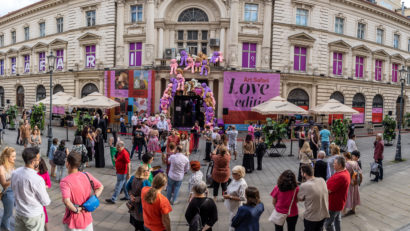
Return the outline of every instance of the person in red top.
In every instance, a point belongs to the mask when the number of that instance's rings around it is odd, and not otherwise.
[[[164,173],[158,173],[154,178],[152,183],[152,187],[144,187],[141,192],[141,199],[143,211],[143,215],[144,225],[146,230],[153,231],[170,231],[171,229],[169,213],[173,210],[168,200],[161,192],[167,184],[167,179]]]
[[[103,190],[103,185],[89,173],[78,172],[78,168],[81,166],[82,154],[77,152],[73,151],[68,154],[66,165],[69,175],[62,179],[60,183],[60,187],[63,201],[66,207],[64,218],[63,217],[64,230],[93,230],[92,220],[93,221],[91,212],[88,212],[81,207],[89,198],[92,192],[91,180],[94,185],[95,196],[99,197]]]
[[[170,151],[169,145],[170,143],[174,143],[177,147],[179,145],[180,139],[178,135],[178,132],[174,129],[172,129],[171,134],[172,135],[168,136],[167,141],[167,147],[166,152],[169,153]]]
[[[325,225],[326,231],[341,231],[341,212],[345,205],[347,199],[348,191],[350,183],[350,175],[345,167],[346,161],[343,156],[336,156],[333,165],[335,170],[335,174],[330,177],[327,182],[327,186],[329,194],[329,211],[330,217],[325,220]]]
[[[117,148],[118,152],[117,156],[115,159],[115,164],[116,170],[117,180],[115,188],[114,193],[111,199],[106,199],[106,202],[110,204],[114,204],[117,199],[117,198],[121,191],[122,190],[124,191],[125,197],[120,199],[123,200],[129,200],[130,198],[128,194],[128,190],[126,190],[126,183],[127,181],[130,177],[131,170],[130,155],[126,149],[124,147],[124,142],[120,140],[117,144]]]
[[[384,158],[383,156],[384,148],[384,144],[382,138],[382,134],[378,133],[380,134],[377,134],[376,139],[374,142],[374,158],[375,162],[379,164],[379,172],[376,176],[376,178],[371,181],[378,182],[379,178],[381,180],[383,180],[383,167],[382,162]]]

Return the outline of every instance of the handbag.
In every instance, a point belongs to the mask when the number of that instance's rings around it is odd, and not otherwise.
[[[89,178],[88,174],[84,172],[84,173],[87,177],[90,183],[92,191],[91,189],[91,191],[89,199],[84,203],[83,204],[82,206],[86,211],[91,212],[95,211],[99,206],[100,204],[99,200],[95,194],[94,186],[94,182]]]
[[[289,216],[291,209],[291,207],[293,203],[295,197],[296,191],[296,189],[295,189],[292,200],[289,207],[288,212],[287,214],[283,214],[278,212],[277,211],[275,207],[272,213],[269,218],[269,222],[270,221],[275,224],[281,226],[283,226],[285,222],[287,217]]]
[[[206,173],[206,183],[207,185],[211,185],[213,184],[212,173],[214,165],[214,163],[212,159],[209,163]]]

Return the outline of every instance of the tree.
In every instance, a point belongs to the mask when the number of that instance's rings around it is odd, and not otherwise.
[[[30,123],[32,130],[36,126],[42,131],[44,130],[45,118],[45,107],[43,103],[38,104],[40,105],[33,105],[32,112],[30,118]]]
[[[392,140],[394,140],[396,135],[395,130],[397,126],[396,124],[396,120],[395,120],[391,117],[387,115],[383,118],[382,124],[384,128],[383,139],[388,142],[385,144],[389,146],[392,145]]]
[[[342,119],[336,119],[338,120],[334,120],[332,125],[331,128],[332,136],[333,134],[335,144],[339,146],[342,150],[347,145],[349,121],[346,119],[340,120]]]

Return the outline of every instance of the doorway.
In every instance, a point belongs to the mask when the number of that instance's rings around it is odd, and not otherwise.
[[[194,94],[192,95],[176,95],[174,99],[173,116],[173,127],[186,127],[190,128],[194,126],[195,121],[199,121],[199,126],[204,127],[204,119],[203,106],[202,108],[203,103],[203,99],[199,96]]]
[[[20,85],[17,89],[16,100],[16,105],[21,108],[24,108],[24,88],[21,86]]]

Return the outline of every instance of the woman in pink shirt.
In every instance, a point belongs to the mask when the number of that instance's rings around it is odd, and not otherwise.
[[[62,194],[62,198],[66,208],[65,214],[63,220],[64,230],[85,230],[83,231],[93,230],[92,219],[91,212],[85,211],[82,206],[89,198],[93,191],[98,198],[103,190],[103,185],[89,173],[78,172],[78,169],[81,165],[81,153],[71,151],[67,158],[66,165],[69,175],[61,180],[60,187]],[[94,187],[92,190],[91,181],[93,182]]]
[[[41,158],[40,161],[38,168],[38,175],[42,177],[44,179],[46,186],[46,188],[51,188],[51,184],[50,177],[49,175],[47,166],[43,158]],[[47,225],[48,221],[48,217],[47,213],[46,208],[47,207],[43,206],[45,215],[45,231],[49,230],[48,229]]]
[[[285,170],[281,175],[278,180],[276,185],[270,195],[273,197],[273,204],[277,212],[284,214],[288,214],[289,207],[291,207],[289,215],[286,220],[288,227],[288,231],[295,231],[295,229],[298,218],[297,196],[299,189],[297,185],[295,174],[290,170]],[[283,226],[275,224],[275,231],[283,231]],[[293,198],[293,203],[291,202]]]
[[[248,135],[251,135],[252,137],[252,141],[254,139],[255,127],[254,129],[253,122],[250,122],[250,124],[248,128]]]

